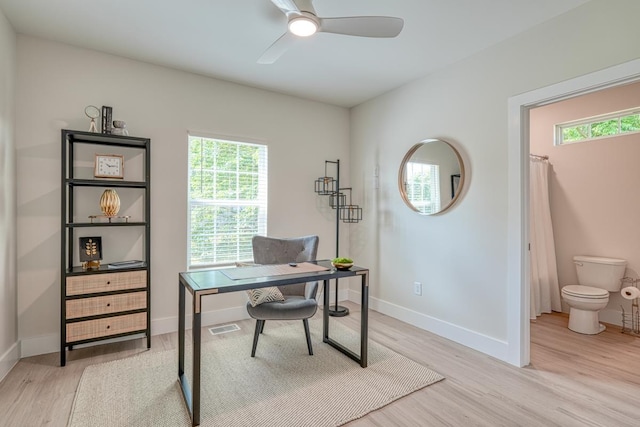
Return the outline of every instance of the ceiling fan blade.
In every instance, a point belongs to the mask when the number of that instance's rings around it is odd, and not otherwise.
[[[404,23],[403,19],[394,17],[376,16],[362,16],[360,17],[324,18],[320,18],[320,27],[318,31],[322,32],[364,37],[372,37],[387,38],[396,37],[402,30]]]
[[[258,60],[257,62],[260,64],[272,64],[289,49],[300,41],[301,39],[288,32],[286,32],[271,45],[269,46]]]
[[[299,8],[293,0],[271,0],[274,5],[280,9],[283,13],[287,14],[293,12],[300,12]]]

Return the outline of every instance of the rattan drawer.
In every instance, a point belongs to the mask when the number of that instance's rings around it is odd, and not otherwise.
[[[66,318],[70,319],[107,314],[140,309],[145,309],[147,300],[145,291],[131,293],[103,296],[70,300],[66,301]]]
[[[146,287],[146,280],[147,274],[146,270],[114,273],[96,274],[77,276],[71,276],[66,278],[66,288],[67,296],[71,296],[113,291],[141,288]]]
[[[137,313],[135,314],[125,315],[72,323],[66,324],[66,342],[69,343],[125,333],[147,329],[147,313]]]

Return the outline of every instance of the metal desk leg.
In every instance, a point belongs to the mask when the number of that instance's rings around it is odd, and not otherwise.
[[[329,302],[329,281],[324,281],[324,300],[325,308],[323,311],[323,342],[328,344],[357,362],[363,367],[367,367],[368,335],[368,273],[365,272],[360,274],[362,277],[361,326],[360,337],[361,335],[360,350],[360,355],[355,353],[340,343],[329,337],[329,314],[327,309]]]
[[[200,310],[201,304],[201,296],[194,292],[193,303],[194,307],[192,331],[193,343],[193,402],[192,425],[196,426],[200,424],[200,402],[201,380],[200,376],[201,372],[201,314]]]
[[[367,358],[368,354],[368,303],[369,295],[368,274],[362,275],[361,296],[361,340],[360,363],[362,368],[367,367],[368,362]]]
[[[329,338],[329,316],[330,284],[329,286],[330,281],[328,279],[323,281],[323,338],[323,342],[327,342]]]
[[[193,409],[194,408],[193,403],[194,402],[192,390],[189,386],[189,382],[186,377],[184,368],[185,362],[185,341],[186,329],[185,288],[180,282],[179,287],[179,312],[178,319],[179,323],[178,328],[178,353],[178,376],[183,396],[189,412],[194,422],[193,425],[196,426]]]
[[[180,282],[179,286],[178,343],[178,375],[181,388],[186,404],[191,416],[193,426],[200,425],[200,368],[201,346],[201,335],[200,331],[201,325],[200,301],[201,295],[193,294],[193,316],[192,327],[193,355],[193,369],[192,388],[189,387],[189,382],[185,374],[185,331],[186,325],[185,292],[185,288]]]
[[[179,321],[178,330],[178,347],[179,352],[178,377],[181,378],[184,374],[184,365],[185,343],[185,289],[180,282],[179,285],[179,306],[178,323]]]

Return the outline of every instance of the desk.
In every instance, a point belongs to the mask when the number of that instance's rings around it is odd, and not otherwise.
[[[326,260],[312,262],[330,269],[325,271],[234,280],[230,279],[218,270],[208,270],[179,273],[179,315],[178,336],[179,340],[178,375],[182,392],[191,416],[193,426],[200,425],[200,400],[201,380],[200,376],[201,350],[201,316],[202,296],[242,291],[272,286],[277,286],[316,281],[323,281],[323,298],[324,302],[323,317],[323,342],[328,344],[360,364],[364,369],[367,365],[368,313],[368,279],[369,269],[353,266],[349,271],[333,270],[330,261]],[[339,279],[361,275],[361,329],[360,356],[329,337],[329,308],[330,280]],[[185,300],[187,290],[193,295],[192,339],[193,343],[193,383],[191,388],[184,372],[185,351],[186,304]],[[250,354],[251,347],[247,347],[247,355]]]

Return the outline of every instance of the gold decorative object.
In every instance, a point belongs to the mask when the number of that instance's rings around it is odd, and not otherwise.
[[[115,216],[97,215],[89,215],[88,218],[90,219],[90,223],[96,223],[100,222],[99,219],[103,218],[107,218],[109,223],[113,223],[112,222],[113,219],[117,219],[124,220],[125,223],[129,222],[129,219],[132,217],[129,215],[124,216],[120,215]]]
[[[79,240],[80,249],[79,256],[83,269],[96,269],[100,267],[102,256],[102,248],[101,237],[81,237]]]
[[[100,199],[100,205],[101,209],[105,216],[109,217],[113,217],[117,215],[119,211],[120,207],[120,200],[118,195],[116,191],[112,189],[106,189],[103,193]]]
[[[99,260],[94,260],[92,261],[83,262],[82,264],[82,267],[84,270],[99,269],[101,264],[101,261]]]

